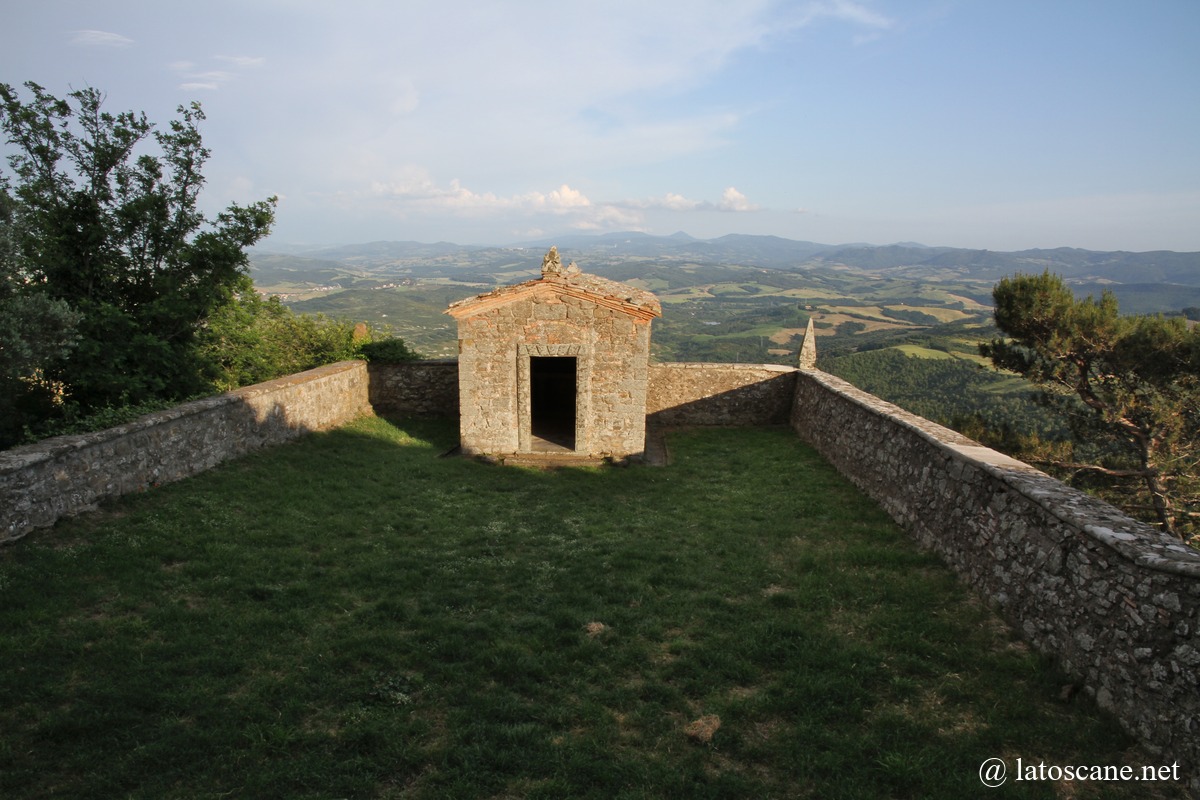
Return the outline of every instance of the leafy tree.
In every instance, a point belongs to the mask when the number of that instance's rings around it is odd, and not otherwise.
[[[198,346],[206,321],[249,287],[245,249],[267,234],[273,221],[274,198],[244,207],[234,204],[211,221],[198,209],[197,200],[204,183],[202,169],[209,155],[197,127],[204,117],[199,105],[181,106],[166,130],[157,129],[143,114],[104,112],[102,93],[90,88],[71,92],[66,100],[57,99],[33,82],[24,84],[32,98],[25,102],[11,86],[0,83],[0,125],[11,148],[7,234],[12,238],[7,273],[16,273],[19,289],[0,302],[24,319],[43,313],[77,317],[77,344],[68,350],[65,339],[39,353],[41,375],[83,408],[185,397],[207,389],[206,363]]]
[[[1048,273],[1004,278],[993,290],[996,326],[1006,337],[980,347],[996,367],[1018,372],[1043,389],[1043,400],[1070,416],[1077,437],[1073,455],[1087,454],[1091,458],[1054,464],[1059,467],[1138,482],[1161,528],[1183,538],[1190,512],[1185,508],[1197,502],[1197,468],[1200,464],[1200,332],[1189,330],[1182,318],[1119,315],[1116,298],[1106,291],[1098,302],[1090,297],[1079,301],[1059,277]]]
[[[383,338],[364,324],[357,325],[321,315],[298,315],[274,296],[265,300],[252,290],[240,294],[235,301],[224,306],[211,316],[201,338],[201,349],[210,371],[210,380],[217,389],[226,390],[275,378],[334,362],[358,357],[371,349],[381,353],[393,360],[410,360],[418,357],[399,339]]]
[[[405,341],[398,337],[387,337],[364,343],[359,349],[359,355],[369,362],[386,363],[396,363],[420,360],[421,356],[409,347]]]
[[[75,329],[80,317],[65,302],[50,297],[30,280],[17,249],[13,199],[0,179],[0,446],[16,440],[25,425],[32,420],[46,415],[60,397],[57,387],[44,376],[45,366],[54,359],[63,356],[76,342]]]

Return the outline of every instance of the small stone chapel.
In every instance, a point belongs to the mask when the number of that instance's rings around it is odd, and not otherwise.
[[[581,272],[573,262],[564,268],[555,246],[542,259],[541,278],[501,288],[451,304],[446,312],[457,320],[459,347],[460,440],[463,454],[500,456],[536,453],[572,454],[583,457],[623,459],[641,457],[645,448],[645,425],[651,320],[662,315],[655,295],[635,287]]]

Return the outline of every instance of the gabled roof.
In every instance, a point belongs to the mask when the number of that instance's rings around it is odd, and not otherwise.
[[[573,264],[567,269],[547,269],[544,261],[542,278],[508,286],[503,286],[486,293],[452,303],[445,312],[458,319],[482,313],[496,307],[547,292],[570,296],[647,320],[661,316],[661,306],[656,296],[649,292],[629,285],[578,271]],[[553,249],[554,260],[557,264],[557,253]]]

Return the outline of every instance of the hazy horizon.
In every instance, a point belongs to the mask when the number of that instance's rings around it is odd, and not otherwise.
[[[270,253],[272,246],[281,248],[328,249],[383,243],[415,243],[425,245],[447,244],[461,247],[502,248],[515,248],[553,245],[558,241],[568,242],[584,237],[597,239],[630,235],[643,235],[661,239],[669,239],[683,235],[694,241],[709,242],[728,237],[745,236],[773,237],[788,241],[831,249],[855,247],[879,248],[886,247],[903,247],[925,249],[940,249],[947,248],[978,251],[1017,252],[1028,250],[1045,250],[1068,249],[1095,252],[1126,252],[1139,253],[1162,252],[1200,254],[1200,250],[1183,251],[1160,248],[1149,250],[1102,250],[1064,245],[1056,247],[1036,247],[1005,250],[994,248],[933,244],[908,240],[880,243],[860,241],[832,242],[817,242],[772,234],[749,234],[734,232],[713,236],[696,236],[684,231],[661,234],[650,234],[643,231],[611,231],[592,233],[574,231],[550,234],[528,239],[505,241],[472,241],[449,239],[376,238],[372,239],[336,241],[284,241],[276,235],[264,240],[251,249]]]

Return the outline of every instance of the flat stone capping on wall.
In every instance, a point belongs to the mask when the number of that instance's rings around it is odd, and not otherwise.
[[[253,450],[292,439],[307,432],[336,427],[370,411],[366,363],[350,360],[152,413],[122,426],[82,435],[58,437],[0,452],[0,543],[15,540],[35,528],[52,525],[58,518],[94,508],[99,502],[193,475]]]
[[[806,370],[798,375],[792,427],[920,541],[936,552],[979,593],[989,600],[1028,642],[1054,658],[1134,735],[1164,755],[1164,764],[1177,760],[1194,793],[1200,790],[1200,554],[1153,528],[1133,520],[1107,504],[1068,487],[1028,465],[1005,456],[945,428],[904,411],[823,372]]]
[[[656,363],[649,366],[647,402],[647,420],[649,424],[663,426],[686,425],[756,425],[787,424],[791,410],[797,370],[788,366],[765,364],[684,363]]]
[[[456,418],[459,413],[458,361],[452,359],[440,360],[424,360],[394,363],[372,363],[368,365],[370,403],[376,413],[399,416]]]

